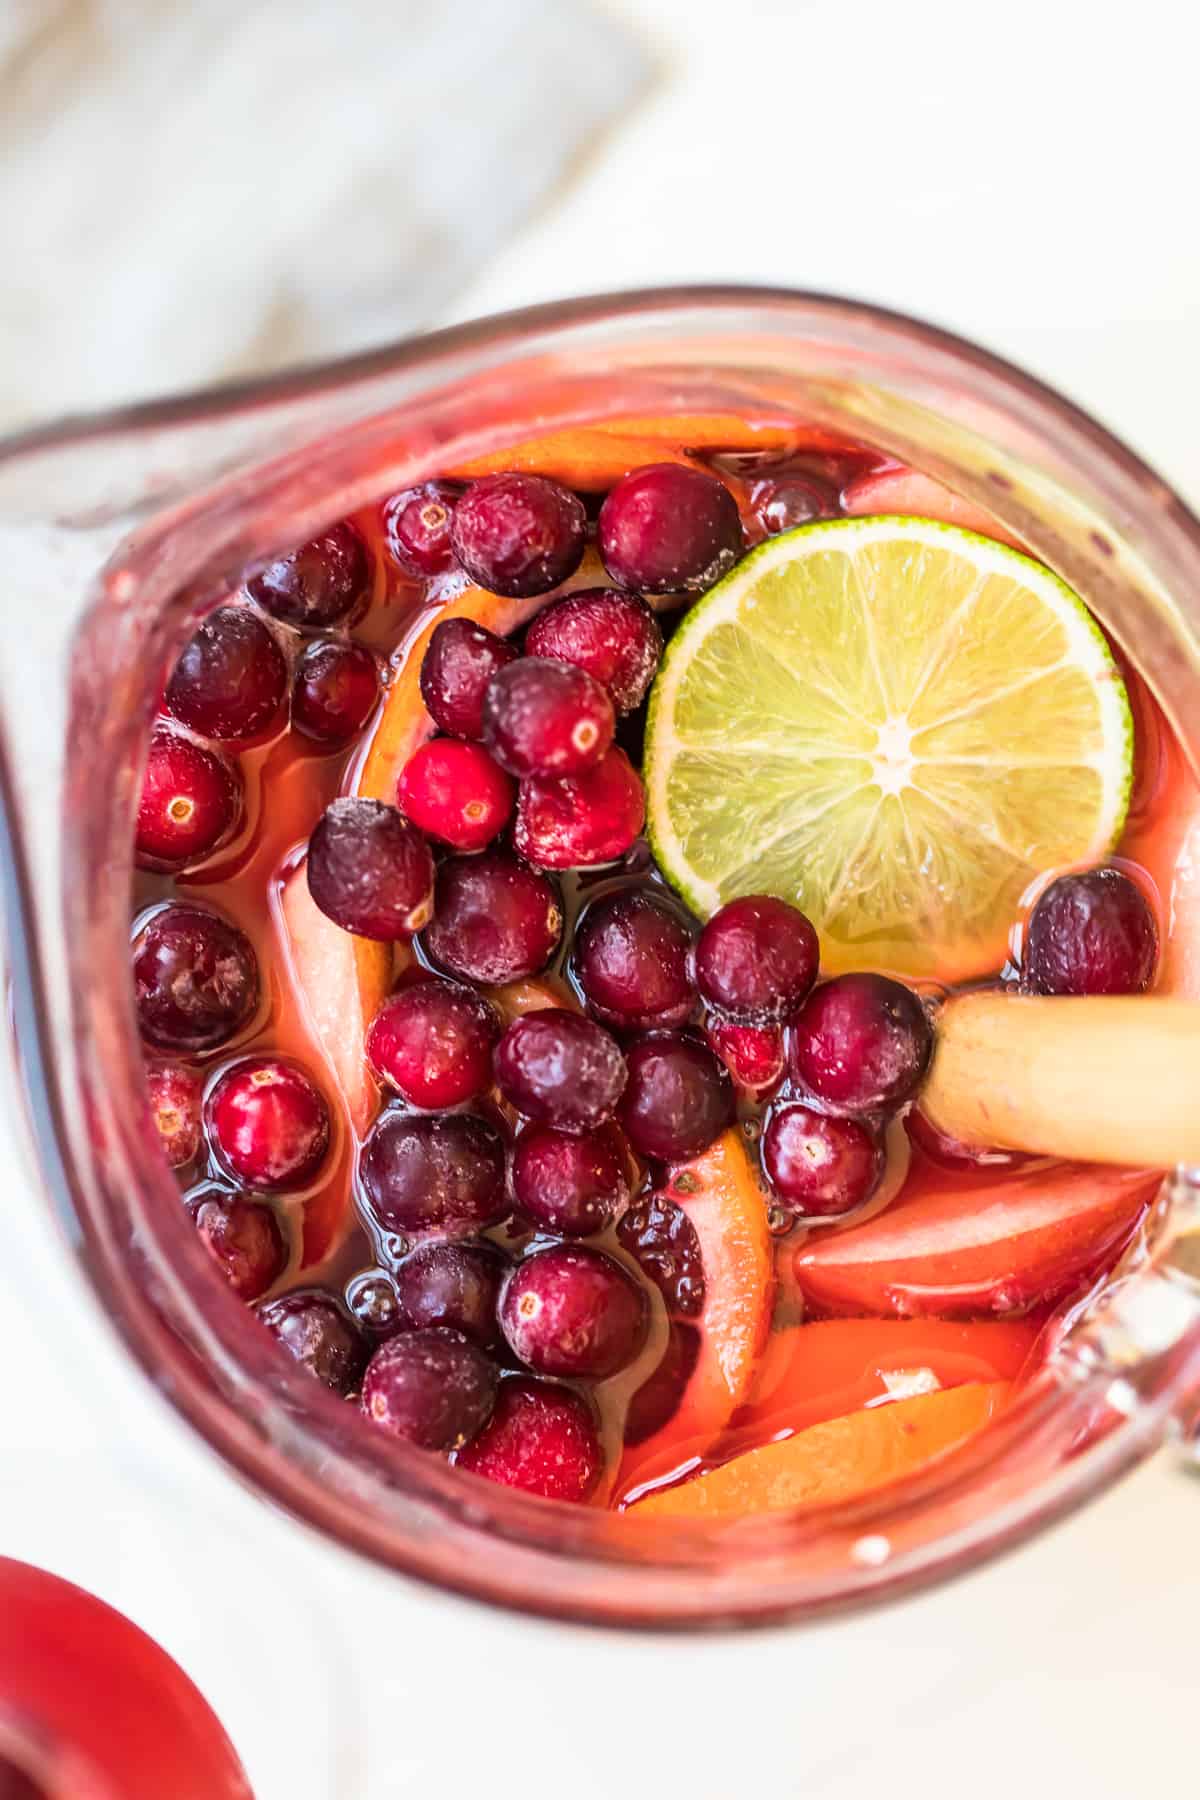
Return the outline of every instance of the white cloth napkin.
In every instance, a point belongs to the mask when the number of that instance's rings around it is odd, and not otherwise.
[[[187,0],[0,0],[0,427],[382,343],[430,319],[553,188],[593,135],[633,98],[648,72],[643,49],[587,0]]]

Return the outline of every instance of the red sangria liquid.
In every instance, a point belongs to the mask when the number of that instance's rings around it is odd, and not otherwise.
[[[1054,1345],[1064,1316],[1137,1243],[1162,1172],[1049,1161],[946,1138],[920,1109],[942,1000],[979,985],[1048,995],[1200,993],[1199,933],[1176,873],[1200,800],[1178,745],[1135,670],[999,524],[921,473],[799,425],[690,416],[604,424],[533,441],[384,500],[248,576],[206,618],[171,672],[151,741],[138,819],[133,971],[152,1110],[190,1218],[218,1270],[289,1354],[383,1430],[495,1482],[628,1515],[726,1517],[851,1496],[905,1475],[983,1428]],[[906,645],[862,643],[833,609],[819,668],[811,645],[758,670],[722,648],[718,607],[764,543],[820,574],[811,531],[858,519],[880,584],[898,542],[916,616],[946,555],[980,565],[923,680],[951,673],[962,688],[962,797],[908,867],[934,890],[857,937],[844,926],[847,895],[869,911],[909,855],[885,802],[911,785],[915,738],[895,718],[878,720],[871,807],[841,854],[848,793],[810,705],[805,770],[829,762],[828,829],[784,867],[797,821],[778,757],[799,754],[797,728],[770,712],[781,677],[844,694],[872,655],[885,690]],[[1034,675],[993,666],[962,625],[992,579],[1013,592],[1065,621],[1071,704],[1124,723],[1066,769],[1061,837],[1048,832],[1022,758],[986,777],[989,708]],[[1038,817],[1037,848],[1007,862],[962,820],[982,792]],[[727,888],[704,871],[748,818],[749,846]],[[749,685],[764,696],[761,733],[722,708]],[[687,706],[709,735],[701,752],[673,733]],[[781,793],[769,830],[756,824],[766,791]]]

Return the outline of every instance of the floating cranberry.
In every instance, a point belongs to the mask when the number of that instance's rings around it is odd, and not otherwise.
[[[695,947],[694,969],[697,987],[707,1003],[740,1022],[760,1024],[790,1016],[807,997],[817,978],[820,944],[808,917],[786,902],[764,894],[736,898],[720,908],[703,927]]]
[[[917,1104],[904,1115],[904,1126],[911,1143],[933,1161],[945,1167],[966,1169],[973,1168],[1004,1168],[1019,1165],[1030,1159],[1023,1153],[996,1148],[981,1147],[968,1144],[943,1132],[932,1123]]]
[[[494,1061],[495,1078],[504,1097],[526,1117],[566,1130],[589,1130],[610,1119],[625,1085],[625,1067],[620,1048],[607,1031],[589,1019],[566,1009],[548,1008],[527,1013],[510,1024],[495,1052]]]
[[[582,1245],[560,1245],[533,1253],[516,1266],[508,1278],[499,1305],[500,1324],[510,1348],[521,1361],[540,1374],[602,1380],[624,1368],[638,1356],[648,1333],[649,1312],[645,1292],[619,1262],[599,1251]]]
[[[423,934],[422,942],[433,962],[460,978],[490,985],[503,984],[538,974],[550,962],[562,937],[563,917],[558,895],[546,877],[511,855],[494,850],[477,857],[447,860],[438,871],[433,921]]]
[[[596,765],[612,742],[616,717],[607,692],[585,671],[571,664],[527,655],[497,672],[489,686],[484,701],[484,739],[503,766],[516,775],[564,776],[578,774]]]
[[[258,1317],[282,1346],[311,1375],[338,1394],[348,1396],[358,1388],[369,1353],[364,1339],[336,1299],[324,1290],[294,1290],[257,1308]]]
[[[365,725],[376,705],[379,691],[378,667],[373,653],[361,644],[318,638],[308,643],[297,661],[292,693],[292,724],[300,733],[321,744],[342,745],[350,741]]]
[[[397,1291],[391,1277],[381,1269],[375,1268],[355,1276],[348,1282],[345,1291],[346,1306],[355,1323],[368,1342],[376,1343],[392,1335],[401,1328],[402,1322]]]
[[[705,1034],[708,1044],[724,1063],[738,1086],[752,1093],[759,1094],[776,1086],[783,1076],[786,1058],[783,1029],[777,1024],[757,1025],[739,1023],[712,1013],[705,1022]]]
[[[202,1080],[199,1073],[178,1063],[157,1062],[149,1064],[146,1076],[148,1098],[152,1116],[168,1163],[173,1169],[185,1167],[194,1161],[200,1149]]]
[[[497,1371],[482,1351],[459,1332],[443,1328],[418,1330],[395,1335],[374,1352],[363,1378],[361,1404],[366,1417],[390,1435],[427,1450],[446,1452],[461,1447],[485,1425],[493,1410],[498,1378]]]
[[[628,1154],[620,1134],[612,1125],[576,1134],[545,1125],[529,1124],[521,1132],[516,1141],[512,1166],[512,1189],[519,1212],[538,1230],[570,1237],[589,1237],[607,1228],[629,1198]]]
[[[572,575],[582,559],[586,538],[586,515],[581,500],[557,482],[533,474],[501,473],[483,477],[470,485],[455,509],[451,525],[451,540],[458,562],[478,585],[493,593],[513,597],[529,597],[548,592]]]
[[[630,1447],[644,1442],[669,1423],[678,1410],[685,1390],[696,1368],[702,1344],[701,1333],[695,1326],[673,1319],[669,1325],[667,1344],[658,1366],[631,1398],[626,1414],[623,1442]]]
[[[816,520],[837,517],[840,510],[836,488],[818,478],[789,475],[754,482],[750,497],[750,514],[764,536],[771,537]]]
[[[645,797],[640,778],[624,752],[614,745],[596,766],[581,775],[557,780],[534,776],[520,782],[514,841],[518,850],[531,862],[546,869],[589,867],[618,859],[627,852],[639,836],[645,819]]]
[[[560,1383],[511,1377],[502,1380],[490,1422],[457,1454],[457,1466],[496,1483],[550,1499],[583,1503],[593,1494],[603,1474],[604,1457],[592,1411],[582,1396]]]
[[[519,656],[515,646],[466,618],[451,618],[438,623],[431,635],[421,665],[419,680],[423,702],[438,728],[451,735],[472,740],[482,739],[484,696],[493,676]]]
[[[845,1213],[862,1204],[878,1186],[887,1159],[876,1135],[860,1120],[821,1113],[801,1104],[788,1104],[773,1111],[762,1138],[762,1165],[772,1189],[787,1206],[807,1216],[829,1216]]]
[[[430,578],[446,571],[452,566],[451,521],[462,488],[445,481],[431,481],[392,495],[381,508],[387,549],[392,559],[406,574],[419,578]]]
[[[660,1193],[653,1192],[636,1201],[618,1221],[617,1239],[661,1292],[669,1312],[688,1318],[699,1317],[704,1307],[706,1288],[702,1248],[694,1225],[682,1207]]]
[[[240,1061],[221,1076],[209,1095],[205,1114],[213,1147],[225,1167],[237,1179],[258,1190],[276,1192],[302,1189],[311,1185],[325,1159],[330,1139],[330,1115],[325,1099],[305,1072],[296,1064],[273,1056],[256,1056]]]
[[[500,1035],[500,1022],[493,1008],[481,996],[457,984],[431,977],[404,986],[386,1000],[369,1028],[366,1041],[367,1057],[378,1076],[392,1084],[411,1105],[430,1110],[452,1107],[482,1095],[492,1084],[492,1050]]]
[[[355,528],[343,521],[286,555],[271,562],[247,582],[247,590],[255,601],[276,619],[298,628],[320,630],[339,622],[365,606],[371,592],[372,572],[365,544]]]
[[[608,692],[618,713],[633,712],[644,698],[659,664],[663,646],[662,632],[651,610],[638,595],[615,589],[596,588],[578,591],[549,607],[530,624],[525,641],[526,652],[531,657],[556,659],[583,669]]]
[[[627,1052],[628,1081],[620,1108],[620,1117],[634,1150],[644,1156],[670,1162],[692,1158],[708,1147],[734,1119],[734,1093],[726,1070],[705,1044],[683,1032],[661,1031],[642,1037]]]
[[[188,1201],[188,1211],[206,1249],[222,1271],[237,1296],[248,1303],[260,1297],[282,1273],[287,1261],[287,1250],[278,1219],[269,1205],[217,1188],[207,1188]]]
[[[344,930],[373,940],[390,941],[406,938],[429,922],[435,874],[432,855],[424,837],[397,809],[370,798],[343,798],[330,803],[314,830],[308,847],[307,876],[309,891],[317,907]]]
[[[895,981],[877,974],[851,973],[817,987],[789,1030],[789,1056],[793,1075],[829,1107],[849,1114],[899,1106],[915,1093],[927,1069],[933,1046],[932,1030],[920,1000],[910,989]]]
[[[642,890],[628,890],[600,899],[587,908],[577,928],[571,965],[591,1011],[605,1024],[629,1031],[684,1024],[696,1003],[688,972],[692,937],[676,909]]]
[[[714,476],[681,464],[661,463],[637,469],[618,482],[606,498],[598,521],[598,545],[608,575],[622,587],[650,593],[696,592],[709,587],[725,574],[743,551],[743,538],[737,507],[728,489]]]
[[[505,1192],[505,1148],[499,1133],[486,1121],[470,1115],[416,1116],[392,1109],[380,1115],[363,1146],[360,1168],[361,1181],[373,1215],[385,1229],[403,1233],[435,1230],[448,1235],[469,1235],[498,1221],[509,1210]]]
[[[410,757],[401,774],[396,794],[401,808],[414,825],[432,837],[462,852],[480,851],[506,827],[515,806],[516,788],[511,778],[481,745],[443,737],[422,745]]]
[[[485,1349],[495,1349],[500,1343],[497,1309],[501,1287],[509,1268],[509,1259],[492,1244],[438,1243],[418,1247],[397,1266],[394,1275],[399,1330],[444,1326],[457,1330]]]
[[[1023,961],[1024,982],[1032,992],[1057,995],[1119,995],[1140,993],[1149,987],[1154,977],[1158,954],[1158,931],[1153,911],[1139,886],[1120,870],[1108,867],[1058,878],[1039,896],[1026,931]]]
[[[180,869],[205,858],[231,835],[243,814],[243,787],[239,773],[220,755],[172,731],[159,729],[152,735],[138,808],[135,845],[137,864],[144,869]]]
[[[136,1008],[141,1035],[148,1043],[167,1050],[205,1051],[225,1044],[245,1026],[259,1006],[259,978],[256,957],[248,939],[237,927],[211,910],[192,905],[170,904],[153,913],[134,939],[132,953]]]
[[[226,605],[216,610],[201,625],[180,656],[166,690],[166,709],[188,728],[215,740],[249,740],[264,734],[276,722],[288,689],[287,664],[272,632],[252,610],[243,605]]]

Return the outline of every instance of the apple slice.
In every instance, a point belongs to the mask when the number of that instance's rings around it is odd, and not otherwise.
[[[1025,549],[1024,543],[988,511],[965,499],[932,478],[907,468],[867,473],[849,484],[841,495],[842,510],[849,516],[890,515],[931,519],[971,530],[1021,550]]]
[[[468,480],[489,473],[514,469],[542,474],[585,493],[603,493],[633,469],[654,462],[671,461],[697,467],[692,451],[709,450],[786,452],[811,437],[790,426],[751,423],[735,415],[716,413],[667,415],[600,422],[547,434],[468,461],[451,471],[451,475]]]

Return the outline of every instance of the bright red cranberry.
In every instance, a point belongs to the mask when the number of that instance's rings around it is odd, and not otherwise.
[[[508,1277],[500,1302],[499,1321],[510,1348],[522,1362],[539,1374],[603,1380],[630,1364],[640,1352],[648,1332],[649,1313],[645,1292],[619,1261],[583,1245],[559,1245],[533,1253],[521,1261]]]
[[[764,536],[774,536],[816,520],[837,517],[840,510],[836,489],[818,478],[791,475],[760,480],[754,483],[750,497],[750,514]]]
[[[207,1100],[206,1120],[212,1146],[230,1174],[254,1189],[271,1192],[303,1189],[311,1185],[325,1159],[331,1133],[329,1109],[317,1087],[298,1065],[273,1056],[254,1056],[238,1062],[218,1079]]]
[[[816,989],[789,1030],[789,1057],[793,1075],[828,1106],[842,1112],[857,1113],[899,1106],[915,1093],[927,1069],[933,1046],[932,1030],[920,1000],[908,987],[880,975],[854,972],[831,981]]]
[[[583,1503],[595,1492],[604,1471],[604,1457],[593,1413],[582,1395],[559,1383],[510,1376],[501,1382],[491,1420],[478,1435],[457,1454],[457,1466],[496,1483],[550,1499]]]
[[[367,1057],[378,1076],[392,1084],[411,1105],[429,1110],[449,1108],[478,1097],[492,1085],[492,1050],[500,1035],[500,1022],[493,1008],[481,996],[464,987],[431,976],[401,988],[386,1000],[367,1031]]]
[[[684,1209],[661,1193],[653,1192],[639,1199],[624,1213],[617,1225],[618,1240],[662,1294],[669,1313],[689,1318],[699,1317],[704,1308],[706,1285],[702,1250],[696,1229]]]
[[[443,1328],[431,1328],[397,1334],[375,1351],[363,1377],[361,1402],[364,1415],[390,1435],[424,1449],[443,1452],[457,1449],[477,1434],[492,1414],[498,1380],[497,1370],[482,1351],[459,1332]]]
[[[411,822],[431,837],[462,852],[478,851],[494,840],[509,822],[516,801],[516,787],[510,776],[480,744],[441,737],[419,747],[408,760],[400,776],[397,793],[399,805]]]
[[[492,850],[477,857],[447,860],[438,871],[433,921],[424,932],[422,942],[433,961],[453,975],[487,985],[500,985],[537,974],[551,961],[562,937],[563,918],[559,897],[547,878],[510,854]]]
[[[264,734],[277,720],[288,689],[288,666],[272,632],[250,608],[240,605],[227,605],[216,610],[204,621],[179,658],[166,690],[166,709],[188,728],[215,740],[249,740]]]
[[[452,566],[451,521],[462,488],[446,481],[431,481],[392,495],[382,506],[382,515],[387,549],[393,561],[407,574],[417,578],[430,578],[448,570]]]
[[[188,1210],[203,1243],[239,1298],[247,1302],[256,1300],[278,1279],[287,1263],[287,1250],[279,1222],[271,1206],[215,1187],[206,1189],[189,1199]]]
[[[596,766],[583,774],[558,780],[534,776],[520,782],[514,841],[520,853],[537,866],[549,869],[588,867],[617,860],[629,850],[641,832],[645,819],[645,796],[641,781],[624,751],[614,745]]]
[[[1030,1159],[1021,1152],[973,1146],[948,1135],[933,1125],[917,1104],[905,1114],[904,1126],[911,1143],[918,1148],[931,1160],[943,1166],[954,1168],[1002,1168],[1020,1165]]]
[[[627,1202],[630,1190],[627,1152],[619,1132],[610,1126],[574,1134],[547,1125],[529,1124],[519,1133],[512,1163],[512,1187],[518,1210],[536,1229],[569,1237],[589,1237],[607,1228]]]
[[[316,639],[307,644],[297,662],[292,691],[292,724],[300,733],[321,744],[344,745],[357,735],[370,717],[380,693],[378,667],[373,653],[363,645],[331,639]]]
[[[505,1192],[505,1146],[497,1130],[483,1119],[463,1114],[420,1117],[390,1109],[376,1121],[363,1147],[359,1175],[373,1215],[385,1229],[400,1232],[437,1231],[448,1235],[469,1235],[498,1221],[509,1210]]]
[[[789,1016],[805,1001],[817,978],[820,949],[816,932],[804,914],[786,902],[768,895],[739,897],[721,907],[704,926],[695,946],[694,965],[696,984],[705,1002],[740,1022],[761,1024]]]
[[[643,1036],[627,1052],[628,1079],[619,1114],[632,1146],[641,1155],[669,1162],[692,1158],[708,1147],[733,1120],[734,1095],[727,1071],[703,1042],[683,1032],[663,1031]]]
[[[550,591],[574,573],[582,559],[586,536],[586,514],[580,499],[555,481],[522,472],[488,475],[470,485],[455,509],[451,525],[451,541],[458,561],[475,583],[493,593],[514,597],[530,597]]]
[[[394,1334],[402,1325],[398,1296],[392,1278],[383,1269],[373,1268],[352,1278],[345,1287],[345,1304],[356,1325],[369,1343],[377,1343]]]
[[[407,938],[428,922],[432,906],[434,878],[433,858],[425,838],[396,808],[366,798],[342,798],[330,804],[312,833],[307,860],[308,889],[317,907],[339,926],[356,935],[384,942]]]
[[[789,1104],[774,1110],[764,1131],[761,1149],[763,1170],[774,1192],[789,1207],[807,1216],[829,1216],[844,1213],[862,1204],[877,1187],[885,1166],[885,1153],[876,1135],[859,1120],[825,1114],[800,1104]]]
[[[237,927],[211,910],[192,905],[170,904],[153,913],[137,935],[132,948],[135,997],[140,1033],[149,1044],[171,1051],[211,1050],[228,1042],[246,1025],[257,1009],[260,989],[257,961],[249,941]]]
[[[528,1012],[509,1025],[494,1054],[494,1072],[500,1091],[518,1111],[537,1122],[575,1131],[592,1129],[610,1119],[625,1085],[625,1065],[619,1046],[606,1030],[584,1016],[559,1007]]]
[[[221,755],[170,730],[158,729],[151,740],[138,808],[135,845],[137,864],[144,869],[179,869],[205,858],[231,835],[243,814],[243,788],[240,774]]]
[[[615,729],[615,713],[607,692],[583,670],[571,664],[527,655],[499,671],[490,684],[484,702],[484,739],[502,765],[515,775],[561,776],[578,774],[596,765],[611,744]]]
[[[697,1327],[672,1319],[663,1356],[655,1370],[631,1397],[626,1413],[623,1442],[630,1447],[646,1441],[669,1423],[678,1410],[685,1390],[695,1370],[702,1345],[701,1334]]]
[[[706,589],[726,573],[743,551],[743,536],[737,507],[728,489],[716,477],[684,465],[661,463],[635,470],[616,484],[605,500],[598,522],[598,542],[602,560],[609,576],[622,587],[650,593],[694,592]]]
[[[692,937],[676,909],[642,890],[628,890],[600,899],[586,909],[576,933],[571,965],[591,1011],[604,1023],[627,1031],[682,1025],[696,1004],[688,973]]]
[[[201,1105],[202,1083],[199,1073],[178,1063],[156,1062],[147,1067],[147,1092],[152,1115],[168,1162],[173,1169],[186,1167],[194,1161],[199,1152],[201,1135]]]
[[[394,1269],[398,1329],[409,1330],[438,1326],[451,1327],[489,1351],[500,1344],[497,1310],[500,1291],[509,1268],[509,1259],[492,1244],[458,1243],[434,1243],[418,1247]]]
[[[738,1087],[759,1094],[776,1086],[782,1078],[786,1061],[783,1029],[777,1024],[757,1025],[739,1023],[712,1013],[705,1022],[706,1041],[724,1063]]]
[[[366,546],[355,528],[343,521],[285,556],[277,559],[247,581],[247,592],[274,618],[298,628],[320,630],[344,620],[367,604],[372,586],[372,571]]]
[[[423,701],[435,724],[450,735],[471,740],[482,739],[484,695],[495,674],[519,657],[517,647],[466,618],[456,617],[441,621],[432,632],[421,665],[419,680]]]
[[[549,607],[531,623],[525,638],[526,654],[532,657],[556,659],[583,669],[608,692],[617,711],[625,715],[639,707],[657,670],[663,647],[662,633],[652,612],[640,596],[616,589],[598,588],[578,591]]]
[[[258,1317],[293,1358],[319,1381],[344,1397],[358,1389],[368,1356],[366,1341],[333,1295],[318,1289],[292,1291],[257,1308]]]
[[[1023,960],[1024,984],[1033,992],[1057,995],[1122,995],[1143,992],[1153,981],[1158,955],[1158,931],[1153,911],[1138,885],[1120,870],[1108,867],[1059,878],[1048,887],[1035,904],[1026,932]]]

